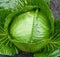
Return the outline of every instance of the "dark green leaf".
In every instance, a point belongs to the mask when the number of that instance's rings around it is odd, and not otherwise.
[[[34,56],[35,57],[59,57],[60,55],[60,35],[55,35],[57,36],[53,37],[53,40],[52,38],[48,45],[39,52],[35,53]]]
[[[54,35],[50,38],[50,42],[49,43],[42,51],[35,54],[34,57],[60,57],[60,19],[56,19],[55,22],[55,31]]]
[[[34,57],[60,57],[60,49],[58,49],[52,52],[40,53],[38,53],[34,54]]]
[[[50,0],[43,0],[46,1],[49,6],[50,4]]]
[[[11,11],[2,9],[0,9],[0,54],[5,55],[11,55],[9,56],[18,54],[18,49],[14,46],[16,45],[12,44],[9,40],[9,36],[6,34],[6,30],[4,28],[5,19],[8,14],[12,12]]]
[[[60,19],[56,19],[55,22],[55,32],[60,33]]]

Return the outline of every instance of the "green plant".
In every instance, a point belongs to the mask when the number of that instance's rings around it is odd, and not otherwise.
[[[59,43],[59,33],[55,33],[58,31],[55,30],[54,32],[54,29],[57,29],[59,25],[54,28],[54,18],[52,13],[48,5],[49,3],[50,5],[50,0],[5,0],[7,1],[2,0],[1,2],[0,0],[0,44],[1,42],[0,46],[1,50],[0,48],[0,54],[11,55],[9,56],[14,55],[19,53],[19,49],[20,50],[27,52],[31,52],[35,54],[34,57],[40,57],[38,56],[45,57],[43,56],[48,57],[46,56],[50,57],[49,56],[51,57],[52,56],[47,54],[53,53],[56,49],[57,50],[59,51],[58,53],[58,55],[60,51],[59,50],[59,48],[55,48],[59,46],[60,46]],[[56,20],[55,24],[57,22]],[[14,5],[11,5],[12,4]],[[53,50],[50,50],[51,49]]]
[[[36,0],[31,0],[33,1],[29,2],[29,4],[24,7],[19,11],[15,12],[11,14],[6,18],[5,24],[5,28],[7,31],[8,36],[9,34],[9,40],[15,44],[19,49],[24,51],[27,52],[35,52],[42,49],[45,45],[47,45],[50,40],[49,39],[50,35],[52,35],[54,31],[54,25],[53,27],[54,22],[53,19],[54,19],[52,14],[46,3],[42,0],[43,1],[39,0],[38,1]],[[45,9],[46,11],[44,11]],[[46,9],[47,7],[47,10]]]

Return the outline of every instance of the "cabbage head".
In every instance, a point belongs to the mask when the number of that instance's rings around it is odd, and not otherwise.
[[[10,14],[11,15],[8,15],[5,21],[5,29],[8,31],[6,31],[9,36],[10,37],[8,37],[11,42],[15,44],[13,45],[17,45],[15,46],[17,47],[21,50],[27,52],[35,52],[39,50],[40,50],[47,45],[50,40],[50,36],[54,33],[54,21],[53,20],[54,18],[47,4],[42,0],[43,1],[39,0],[31,0],[33,1],[29,2],[29,4],[22,8],[22,9]]]

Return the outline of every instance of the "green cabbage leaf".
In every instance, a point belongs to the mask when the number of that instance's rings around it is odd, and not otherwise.
[[[0,54],[5,55],[10,55],[10,56],[18,54],[18,50],[16,46],[11,42],[10,42],[8,38],[9,38],[8,34],[7,34],[5,29],[4,28],[5,19],[8,14],[10,14],[10,11],[8,10],[0,9]]]
[[[11,11],[15,11],[22,8],[23,6],[24,8],[26,4],[27,6],[28,2],[32,1],[30,0],[0,0],[0,9],[10,9]],[[50,2],[50,0],[45,0],[45,2],[49,4]]]
[[[52,0],[45,0],[45,3],[46,1],[48,5],[50,5],[50,1]]]
[[[60,19],[56,19],[55,22],[54,26],[55,24],[55,32],[53,36],[51,37],[51,41],[50,42],[45,48],[38,52],[34,54],[34,57],[60,57]]]

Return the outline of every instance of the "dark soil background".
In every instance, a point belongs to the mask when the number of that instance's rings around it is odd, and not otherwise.
[[[55,18],[55,19],[60,18],[60,0],[51,0],[50,6]]]
[[[60,0],[51,0],[50,7],[54,15],[55,19],[60,18]],[[8,56],[0,55],[0,57],[33,57],[33,54],[29,53],[29,54],[21,51],[19,55],[13,56]]]

